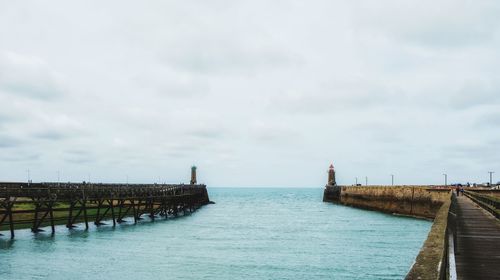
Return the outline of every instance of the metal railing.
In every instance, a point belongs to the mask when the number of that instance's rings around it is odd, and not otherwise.
[[[490,195],[480,194],[476,192],[472,191],[464,191],[465,195],[471,199],[484,209],[488,211],[494,215],[497,219],[500,219],[500,198],[495,197]]]

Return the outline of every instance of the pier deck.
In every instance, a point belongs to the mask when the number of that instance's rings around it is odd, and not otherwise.
[[[0,231],[10,230],[11,239],[15,236],[14,230],[29,227],[34,232],[44,231],[43,227],[50,226],[53,234],[56,224],[65,224],[69,228],[73,228],[79,223],[84,223],[86,229],[89,229],[89,222],[93,222],[96,226],[103,225],[105,220],[110,220],[114,226],[118,223],[123,222],[125,217],[133,216],[135,224],[143,215],[147,215],[153,220],[158,216],[166,217],[175,216],[179,213],[191,212],[203,205],[209,203],[208,193],[205,185],[185,184],[176,185],[162,184],[138,184],[132,185],[124,184],[52,183],[0,183]]]
[[[500,279],[499,267],[500,265],[500,222],[489,213],[464,196],[458,197],[457,206],[458,221],[457,228],[457,248],[455,248],[455,255],[457,274],[458,279]]]

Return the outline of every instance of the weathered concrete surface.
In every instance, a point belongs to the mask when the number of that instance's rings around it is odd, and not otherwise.
[[[336,185],[335,186],[329,185],[328,184],[325,188],[323,197],[323,201],[326,202],[332,202],[339,201],[340,197],[341,187]]]
[[[356,186],[327,186],[325,189],[324,201],[338,202],[342,204],[362,208],[381,211],[389,213],[394,213],[429,218],[434,218],[444,201],[449,200],[449,189],[433,189],[425,187],[415,186],[372,186],[368,187]]]
[[[444,279],[446,276],[446,269],[448,244],[447,239],[449,213],[451,202],[451,193],[449,192],[445,195],[449,198],[444,201],[438,212],[436,213],[434,222],[426,240],[418,255],[414,264],[405,279]]]

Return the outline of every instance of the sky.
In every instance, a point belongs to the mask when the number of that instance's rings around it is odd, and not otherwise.
[[[348,185],[367,180],[369,184],[390,184],[393,173],[397,184],[444,184],[444,173],[448,174],[448,182],[485,182],[489,180],[488,171],[496,171],[492,180],[500,181],[500,0],[346,1],[319,0],[231,1],[200,0],[158,1],[16,1],[0,0],[0,181],[27,181],[28,175],[34,181],[74,181],[143,183],[164,182],[172,183],[189,182],[190,165],[198,165],[198,181],[211,186],[258,186],[323,187],[327,180],[327,169],[331,162],[335,165],[338,183]]]

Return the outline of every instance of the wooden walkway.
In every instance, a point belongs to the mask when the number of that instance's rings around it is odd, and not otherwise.
[[[112,220],[113,226],[124,221],[124,217],[133,216],[136,224],[142,215],[148,215],[153,221],[156,216],[165,217],[176,217],[180,211],[184,214],[190,213],[209,202],[208,193],[205,185],[192,184],[188,185],[180,184],[176,185],[166,184],[99,184],[77,183],[32,183],[0,182],[0,231],[9,229],[12,239],[15,235],[15,229],[30,227],[34,233],[43,231],[43,227],[50,226],[52,234],[55,234],[55,224],[66,224],[66,228],[73,228],[79,223],[85,223],[85,229],[89,229],[89,222],[93,221],[96,226],[104,225],[103,220]]]
[[[458,197],[457,206],[458,221],[457,228],[457,246],[455,249],[455,255],[457,275],[458,279],[472,279],[476,280],[483,279],[500,279],[500,221],[478,206],[468,198],[462,195]]]

